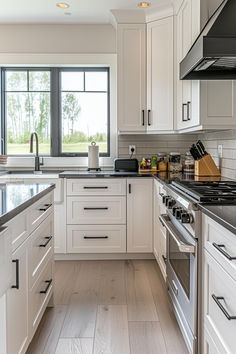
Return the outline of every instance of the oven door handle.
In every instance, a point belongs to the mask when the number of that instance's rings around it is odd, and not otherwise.
[[[167,214],[163,214],[159,216],[160,221],[162,224],[167,230],[175,241],[177,245],[180,252],[185,253],[195,253],[195,246],[191,244],[187,243],[184,243],[179,236],[178,233],[174,227],[168,215]]]

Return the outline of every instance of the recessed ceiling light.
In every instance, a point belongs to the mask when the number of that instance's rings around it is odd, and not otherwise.
[[[56,6],[63,9],[69,8],[69,4],[65,3],[57,3]]]
[[[141,2],[137,5],[141,8],[146,8],[150,6],[150,3],[148,2]]]

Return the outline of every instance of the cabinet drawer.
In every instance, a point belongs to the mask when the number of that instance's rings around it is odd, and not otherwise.
[[[205,325],[210,329],[214,330],[217,334],[218,339],[225,348],[227,353],[234,353],[235,351],[236,316],[236,283],[234,280],[218,263],[206,250],[204,253],[205,257],[204,286],[204,313]],[[235,319],[226,318],[229,316],[235,316]]]
[[[67,249],[68,253],[115,253],[126,252],[126,225],[93,225],[89,226],[87,225],[83,225],[79,226],[75,225],[76,226],[67,226]]]
[[[45,265],[52,256],[53,252],[53,215],[51,214],[42,222],[38,228],[34,231],[30,237],[29,244],[29,287],[31,288],[35,282]]]
[[[42,198],[31,207],[29,208],[27,216],[28,229],[30,233],[31,232],[52,212],[53,208],[53,194],[51,193],[49,194],[43,198]]]
[[[67,195],[86,195],[90,196],[99,195],[126,195],[126,179],[113,179],[105,178],[101,179],[95,178],[90,179],[67,179]]]
[[[52,293],[53,283],[53,262],[54,261],[50,260],[43,271],[35,284],[32,289],[29,293],[29,324],[30,328],[33,328],[32,333],[35,331],[50,298]]]
[[[204,215],[203,218],[203,228],[204,242],[204,246],[209,252],[221,265],[236,281],[236,259],[230,259],[230,257],[236,258],[236,236],[210,218]],[[222,207],[227,208],[227,205]]]
[[[6,224],[11,232],[12,250],[13,252],[25,241],[29,234],[27,227],[27,213],[28,209],[24,211],[15,217]]]
[[[82,225],[89,224],[105,224],[126,224],[126,197],[67,197],[67,224],[78,224]]]

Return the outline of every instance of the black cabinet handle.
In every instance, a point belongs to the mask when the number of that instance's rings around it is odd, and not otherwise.
[[[129,190],[129,194],[131,194],[131,184],[128,185]]]
[[[184,103],[182,105],[182,121],[185,122],[189,119],[185,119],[185,107],[187,107],[187,105],[188,104]]]
[[[108,189],[108,186],[97,186],[99,187],[91,186],[85,186],[82,188],[87,189]]]
[[[145,124],[145,112],[146,111],[142,110],[142,126],[146,125]]]
[[[165,263],[167,262],[167,259],[163,254],[162,257]]]
[[[229,260],[232,261],[232,260],[236,260],[236,257],[230,256],[227,252],[222,249],[222,248],[226,246],[222,244],[216,244],[215,242],[211,244],[225,257]]]
[[[48,291],[52,282],[52,279],[48,280],[47,280],[44,282],[48,284],[47,285],[45,289],[45,290],[40,291],[40,294],[46,294]]]
[[[48,236],[50,237],[45,237],[46,241],[47,240],[44,244],[40,244],[39,247],[46,247],[51,240],[52,238],[52,236]]]
[[[108,236],[84,236],[84,239],[108,239]]]
[[[16,259],[11,261],[16,264],[16,281],[15,285],[12,286],[12,288],[17,289],[19,289],[19,259]]]
[[[150,114],[151,110],[148,110],[148,126],[151,126],[150,119]]]
[[[38,209],[41,211],[45,211],[44,212],[48,210],[52,205],[53,204],[45,204],[44,206],[46,207]]]
[[[213,294],[212,293],[212,297],[214,301],[215,301],[217,305],[223,313],[228,320],[236,320],[236,316],[231,316],[221,303],[219,300],[224,300],[224,297],[220,297]]]
[[[84,207],[84,210],[108,210],[108,207]]]
[[[189,100],[187,103],[187,120],[191,120],[190,109],[191,102]]]

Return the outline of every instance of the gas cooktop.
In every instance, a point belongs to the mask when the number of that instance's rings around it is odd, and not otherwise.
[[[177,190],[181,191],[183,193],[198,202],[211,203],[217,204],[228,203],[236,203],[236,181],[173,181],[171,185]]]

